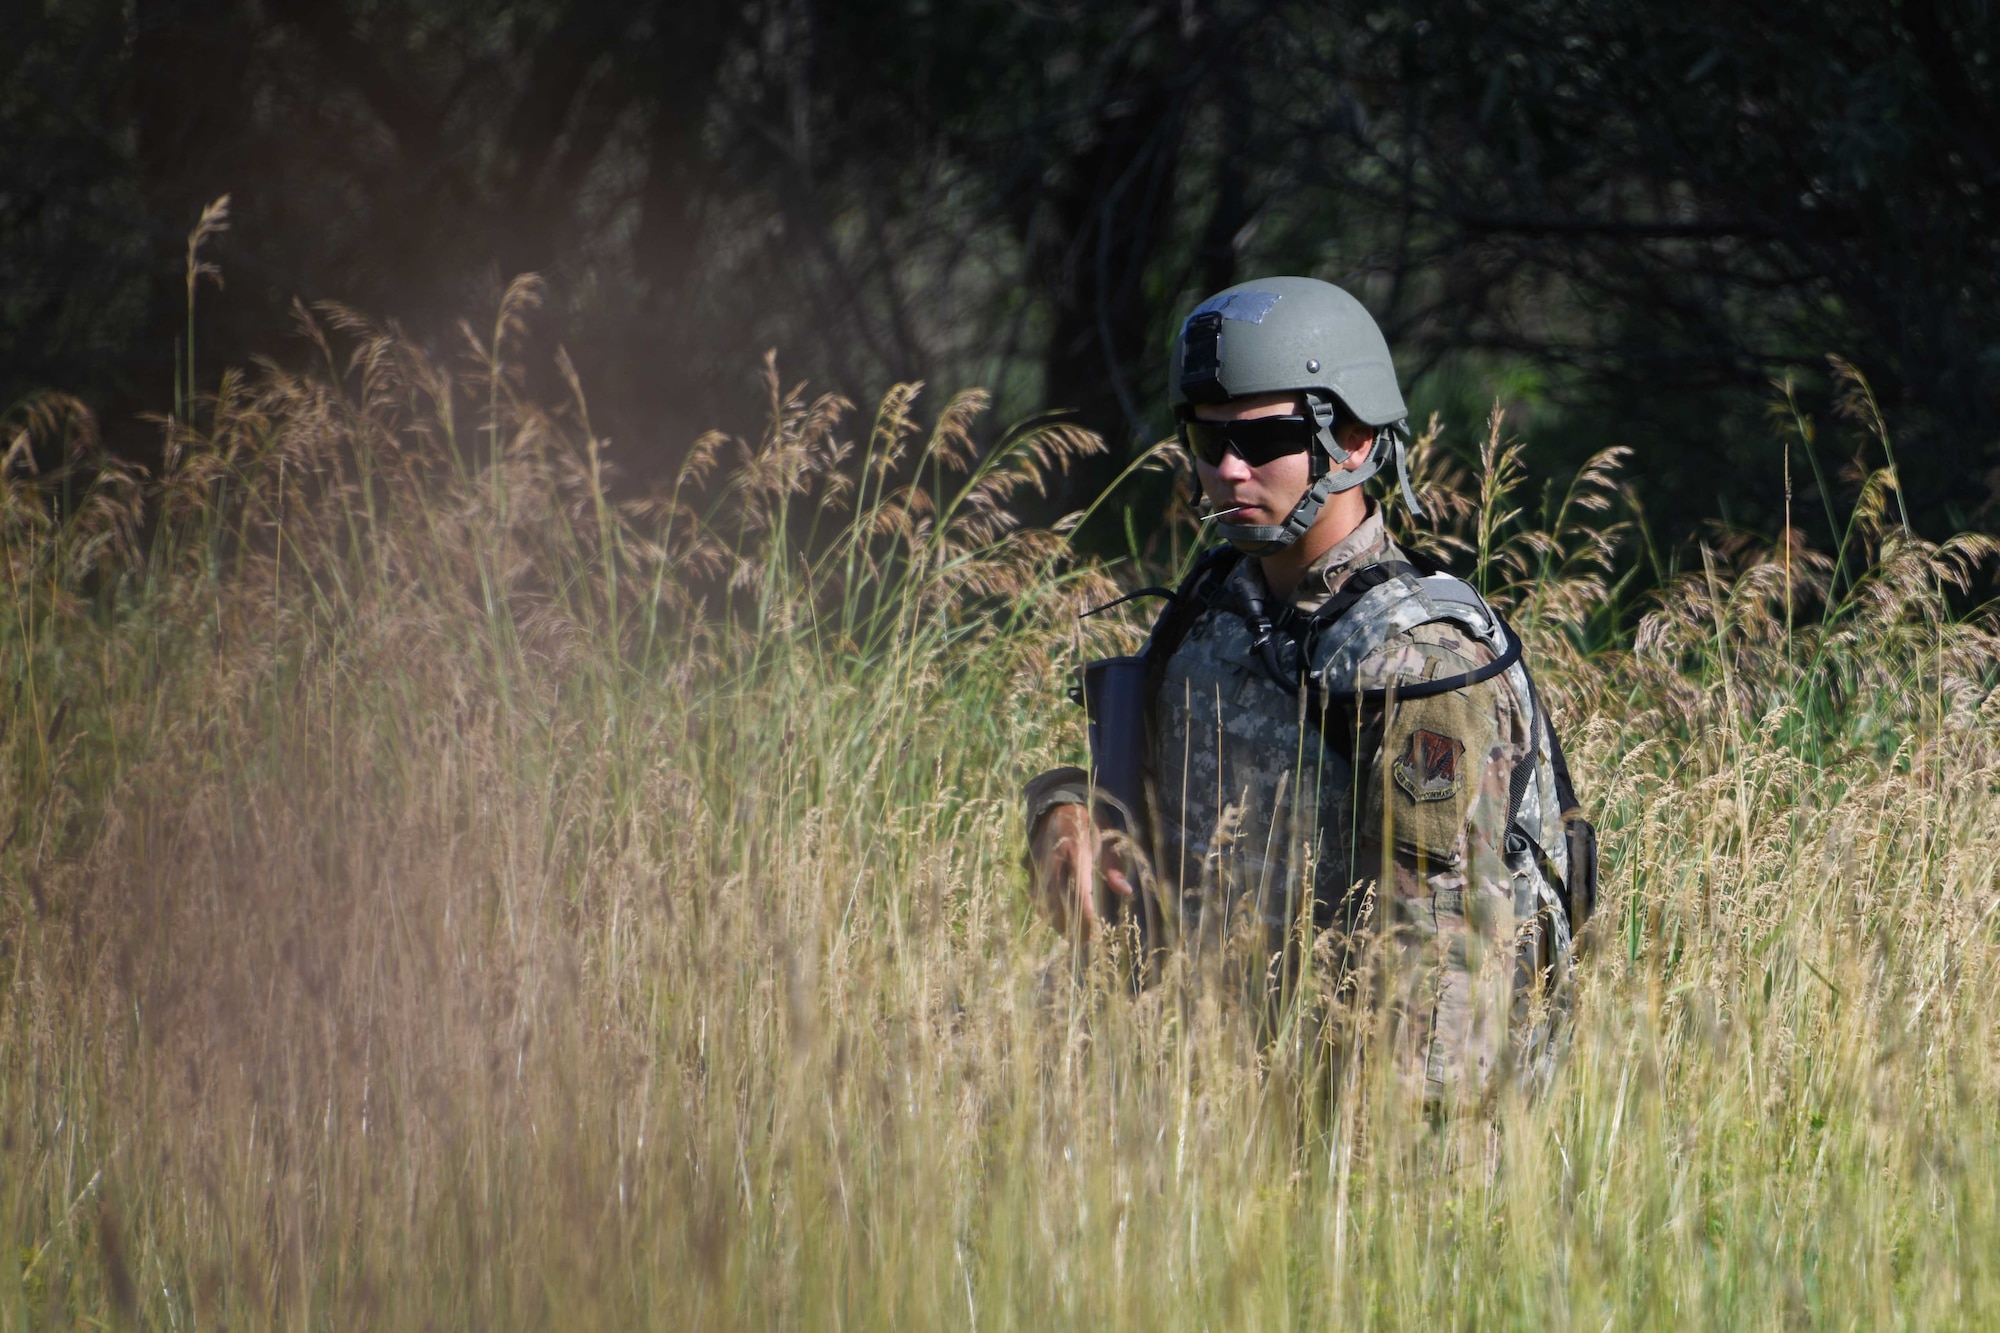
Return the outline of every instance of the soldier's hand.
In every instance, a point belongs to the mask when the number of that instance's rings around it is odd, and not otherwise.
[[[1114,895],[1130,898],[1133,893],[1122,858],[1112,844],[1117,834],[1094,824],[1081,804],[1064,804],[1047,811],[1035,829],[1031,849],[1034,868],[1035,907],[1061,932],[1087,939],[1096,934],[1110,910]]]

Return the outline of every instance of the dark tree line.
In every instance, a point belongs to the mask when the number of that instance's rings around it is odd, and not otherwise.
[[[543,336],[567,343],[629,468],[646,472],[701,426],[741,418],[761,350],[777,346],[787,370],[864,399],[895,378],[993,385],[1006,413],[1069,407],[1123,446],[1163,431],[1161,366],[1173,319],[1203,292],[1267,271],[1311,271],[1354,289],[1384,321],[1418,402],[1442,406],[1461,440],[1496,387],[1529,403],[1546,455],[1635,443],[1662,523],[1772,520],[1781,462],[1765,419],[1773,376],[1824,392],[1823,353],[1843,353],[1869,374],[1889,414],[1922,522],[1981,523],[2000,459],[1999,114],[1989,0],[1732,0],[1378,4],[1291,0],[614,0],[0,0],[0,405],[49,385],[83,392],[115,436],[145,446],[134,415],[167,402],[185,322],[184,236],[206,201],[230,193],[234,226],[215,248],[229,288],[204,300],[195,332],[198,369],[284,352],[293,298],[340,300],[441,344],[515,272],[537,270],[552,282]]]

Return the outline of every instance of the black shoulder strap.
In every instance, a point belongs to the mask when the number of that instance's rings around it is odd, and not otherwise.
[[[1520,661],[1523,650],[1521,640],[1503,619],[1500,624],[1506,642],[1502,652],[1492,661],[1461,674],[1394,686],[1350,691],[1322,691],[1327,700],[1372,705],[1382,704],[1392,695],[1399,700],[1410,700],[1435,696],[1477,685],[1500,675]]]
[[[1458,675],[1388,687],[1351,691],[1318,691],[1323,701],[1373,705],[1380,705],[1392,694],[1398,699],[1407,700],[1430,697],[1477,685],[1502,674],[1521,659],[1523,646],[1509,624],[1494,611],[1504,638],[1503,651],[1492,661]],[[1305,628],[1310,632],[1338,621],[1370,592],[1400,576],[1420,577],[1440,571],[1428,562],[1410,561],[1382,561],[1356,570],[1333,596],[1309,616]],[[1301,636],[1301,642],[1310,642],[1309,634]]]
[[[1168,661],[1213,599],[1214,593],[1241,555],[1233,546],[1223,543],[1204,551],[1174,592],[1152,628],[1142,652],[1146,659],[1145,700],[1149,710],[1163,680]]]
[[[1203,552],[1175,591],[1154,587],[1144,588],[1084,614],[1092,615],[1143,595],[1165,596],[1169,600],[1154,624],[1142,652],[1147,661],[1144,696],[1149,709],[1163,681],[1167,663],[1200,616],[1212,604],[1214,593],[1241,555],[1226,542]],[[1504,617],[1499,621],[1506,642],[1502,652],[1491,662],[1459,675],[1383,688],[1335,692],[1316,691],[1316,713],[1327,703],[1380,705],[1391,696],[1407,700],[1434,696],[1480,684],[1505,672],[1522,658],[1522,644]],[[1400,576],[1420,577],[1437,569],[1431,562],[1414,560],[1383,561],[1358,568],[1327,601],[1307,616],[1293,615],[1301,642],[1310,642],[1310,633],[1339,620],[1369,593]],[[1566,768],[1557,744],[1555,765],[1560,797],[1567,807],[1574,804]]]
[[[1341,619],[1370,592],[1402,575],[1417,576],[1420,572],[1414,564],[1398,561],[1382,561],[1356,569],[1329,598],[1312,612],[1302,615],[1287,606],[1279,619],[1279,623],[1293,632],[1302,644],[1309,642],[1311,635]]]
[[[1444,564],[1434,557],[1415,550],[1405,550],[1404,555],[1419,576],[1451,575],[1452,571]]]
[[[1532,673],[1528,673],[1529,692],[1534,711],[1549,740],[1551,764],[1560,808],[1558,814],[1566,816],[1579,807],[1563,748],[1552,719],[1541,701]]]
[[[1527,682],[1536,719],[1549,743],[1549,752],[1559,810],[1558,818],[1567,849],[1568,874],[1562,883],[1563,900],[1573,934],[1579,935],[1594,913],[1599,891],[1599,854],[1595,826],[1582,814],[1561,741],[1553,721],[1541,701],[1531,672]]]

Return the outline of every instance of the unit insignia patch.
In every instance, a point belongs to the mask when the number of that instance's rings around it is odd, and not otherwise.
[[[1395,782],[1416,802],[1443,801],[1459,793],[1462,782],[1461,761],[1465,747],[1462,742],[1434,731],[1420,729],[1412,732],[1405,753],[1393,761],[1392,771]]]

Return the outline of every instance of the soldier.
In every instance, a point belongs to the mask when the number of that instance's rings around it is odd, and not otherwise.
[[[1483,1095],[1515,1042],[1530,1041],[1532,1003],[1564,980],[1572,935],[1594,897],[1594,836],[1575,812],[1565,764],[1509,627],[1469,584],[1417,564],[1394,543],[1362,486],[1392,455],[1409,509],[1419,513],[1405,470],[1405,409],[1386,342],[1363,306],[1340,288],[1309,278],[1271,278],[1234,286],[1197,306],[1176,338],[1168,397],[1224,544],[1202,555],[1157,622],[1143,652],[1141,783],[1122,796],[1079,768],[1055,769],[1027,785],[1031,884],[1037,908],[1059,929],[1087,939],[1119,904],[1139,908],[1152,944],[1176,935],[1199,953],[1244,922],[1272,977],[1284,975],[1288,939],[1373,939],[1389,985],[1394,1075],[1410,1094],[1441,1110]]]

